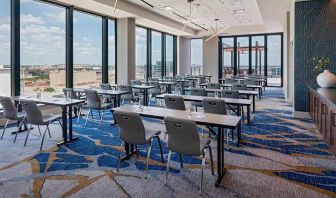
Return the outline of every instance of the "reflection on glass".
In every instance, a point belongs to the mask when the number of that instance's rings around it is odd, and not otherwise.
[[[152,78],[161,78],[162,76],[162,40],[161,33],[153,31],[152,34],[152,57],[151,74]]]
[[[115,54],[116,46],[116,39],[115,34],[116,36],[115,27],[115,20],[109,20],[108,23],[108,82],[112,84],[115,84],[116,82],[116,72],[115,68],[116,64],[115,58],[116,52]]]
[[[74,87],[97,87],[101,84],[102,76],[102,21],[101,17],[99,17],[77,11],[74,11],[74,23],[73,27],[74,31],[73,45],[74,51],[74,72],[73,81]]]
[[[191,74],[192,76],[203,75],[203,40],[201,39],[192,39],[191,42]]]
[[[170,35],[166,35],[166,76],[169,77],[173,77],[174,75],[174,64],[173,60],[174,48],[174,37]]]
[[[249,37],[238,37],[237,40],[237,66],[238,74],[243,75],[248,75],[249,69]]]
[[[136,79],[138,80],[142,80],[146,79],[147,57],[147,30],[143,28],[137,27],[136,28]]]
[[[267,64],[268,62],[267,69],[267,82],[268,86],[281,86],[281,44],[282,46],[281,39],[281,35],[269,35],[271,36],[267,36],[267,44],[268,42],[267,49]]]
[[[252,38],[252,74],[257,75],[262,75],[262,76],[264,75],[265,57],[264,59],[265,51],[264,36],[255,36],[253,37]]]
[[[11,40],[10,33],[10,0],[1,0],[0,3],[0,28],[1,26],[0,33],[0,77],[1,81],[0,86],[0,95],[6,96],[10,96],[10,84],[11,86],[10,81],[11,77],[10,72],[10,38]]]
[[[35,95],[42,92],[42,96],[50,96],[62,93],[62,90],[65,86],[65,9],[57,6],[36,1],[21,1],[20,25],[21,63],[20,69],[21,81],[21,94],[28,95]]]
[[[222,77],[225,78],[229,77],[233,75],[234,75],[234,38],[230,37],[231,38],[223,38],[222,41],[222,48],[223,46],[222,55],[223,58],[222,63]]]

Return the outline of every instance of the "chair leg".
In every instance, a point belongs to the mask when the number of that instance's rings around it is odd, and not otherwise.
[[[86,127],[87,123],[90,112],[92,113],[91,109],[89,109],[87,113],[85,124]]]
[[[120,168],[121,160],[122,151],[120,151],[119,154],[118,163],[117,170],[119,173]],[[121,140],[121,143],[120,147],[123,147],[123,143]]]
[[[61,121],[59,120],[61,119],[57,119],[58,122],[63,129],[63,125]]]
[[[213,147],[209,146],[208,147],[210,158],[210,163],[211,167],[212,175],[215,175],[214,172],[213,155],[212,154],[212,148]]]
[[[15,143],[17,138],[18,132],[20,129],[22,125],[23,121],[24,120],[20,121],[19,126],[17,128],[14,140],[14,144]]]
[[[152,142],[151,140],[150,146],[147,148],[147,153],[146,168],[146,172],[145,179],[147,179],[148,175],[149,160],[151,152]]]
[[[79,111],[77,119],[77,125],[79,122],[79,118],[81,118],[82,108],[79,108]]]
[[[49,136],[50,139],[51,137],[51,135],[49,127],[47,127]]]
[[[7,126],[9,122],[9,120],[7,120],[5,125],[3,131],[1,138],[2,140],[4,135],[4,134],[6,130]]]
[[[182,154],[179,154],[180,161],[180,165],[182,169],[183,167],[183,159]]]
[[[27,140],[32,126],[32,123],[28,129],[25,141],[24,146],[26,146]]]
[[[170,159],[171,161],[171,156],[172,152],[169,150],[167,162],[166,167],[166,172],[165,185],[167,185],[168,181],[169,169]]]
[[[102,125],[102,122],[104,114],[105,109],[104,109],[101,114],[100,121],[100,125]]]
[[[42,134],[39,126],[37,125],[40,136],[42,136]]]
[[[158,141],[161,155],[161,159],[162,163],[164,163],[164,159],[163,154],[162,146],[159,136],[156,136],[156,137]]]
[[[200,187],[200,195],[202,195],[203,181],[204,168],[205,164],[205,155],[203,155],[202,162],[201,172]]]
[[[94,119],[93,113],[92,109],[90,112],[92,120],[93,119]]]
[[[136,144],[133,146],[135,146],[136,152],[136,157],[139,158],[139,151]]]
[[[45,137],[46,134],[49,128],[49,124],[48,126],[47,124],[46,129],[44,132],[41,143],[40,148],[41,151],[42,149]]]

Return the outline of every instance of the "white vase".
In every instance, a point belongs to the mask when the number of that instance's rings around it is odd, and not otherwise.
[[[324,72],[319,74],[317,77],[317,82],[320,87],[324,87],[326,88],[331,87],[335,85],[336,85],[336,76],[332,73],[328,71],[330,70],[324,70]]]

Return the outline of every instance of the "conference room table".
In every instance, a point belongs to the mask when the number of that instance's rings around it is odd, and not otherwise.
[[[148,90],[156,87],[152,86],[146,85],[132,85],[131,87],[135,89],[139,89],[140,91],[143,95],[143,106],[148,106]]]
[[[114,107],[117,107],[121,105],[121,95],[129,94],[130,92],[131,91],[126,91],[110,90],[94,89],[88,89],[90,90],[98,91],[96,92],[100,95],[109,95],[114,98],[115,102],[114,103]],[[74,92],[81,94],[83,94],[87,89],[85,88],[73,88]]]
[[[158,83],[162,86],[164,86],[168,89],[165,91],[169,94],[173,93],[172,92],[172,86],[176,84],[175,82],[167,81],[161,81]]]
[[[192,87],[196,87],[196,86],[198,83],[200,78],[196,77],[188,77],[184,79],[188,80],[192,82]]]
[[[224,166],[224,130],[226,129],[237,130],[237,146],[239,146],[241,139],[241,117],[237,116],[226,115],[222,115],[206,113],[202,113],[203,117],[201,118],[193,115],[186,111],[169,109],[158,107],[145,107],[141,110],[134,105],[123,105],[123,106],[110,110],[113,112],[115,111],[132,112],[140,114],[140,116],[154,118],[159,119],[163,119],[168,116],[173,117],[179,119],[189,119],[195,121],[199,125],[203,125],[218,128],[217,143],[217,170],[218,174],[217,179],[215,185],[217,187],[219,186],[225,174],[226,170]],[[127,143],[125,143],[125,149],[127,158],[128,157],[135,154],[134,145],[130,145]]]
[[[75,105],[81,104],[85,102],[84,100],[70,99],[55,97],[42,97],[38,98],[35,96],[15,96],[17,97],[13,97],[13,100],[17,102],[18,105],[18,109],[21,110],[21,106],[20,101],[27,100],[36,102],[37,104],[41,104],[54,106],[61,107],[62,111],[62,133],[63,141],[57,144],[58,146],[61,145],[68,143],[77,139],[79,138],[77,137],[73,137],[73,130],[72,111],[73,111],[72,107]],[[69,116],[69,128],[67,129],[68,124],[67,123],[67,113]],[[69,133],[69,138],[68,136]]]
[[[259,95],[259,101],[261,98],[262,93],[263,95],[263,86],[259,85],[247,85],[247,88],[249,88],[253,90],[256,90],[257,88]],[[226,88],[224,87],[232,88],[233,86],[233,84],[222,84],[219,86]]]
[[[241,107],[247,106],[247,120],[248,124],[250,123],[251,119],[251,106],[253,102],[252,100],[248,99],[242,99],[224,98],[217,98],[219,99],[223,99],[226,103],[226,104],[230,106],[231,105],[237,106],[237,116],[241,116]],[[215,97],[202,96],[184,95],[177,95],[182,97],[184,101],[195,102],[201,102],[204,100],[202,99],[208,98],[212,99]],[[165,99],[163,98],[167,95],[175,95],[173,94],[163,94],[156,96],[159,99]]]
[[[176,79],[175,81],[181,85],[182,93],[183,94],[184,94],[185,84],[186,83],[191,81],[184,79]]]

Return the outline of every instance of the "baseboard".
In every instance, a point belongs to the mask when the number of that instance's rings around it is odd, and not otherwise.
[[[311,118],[309,114],[309,112],[295,111],[294,112],[294,117],[299,118]]]

